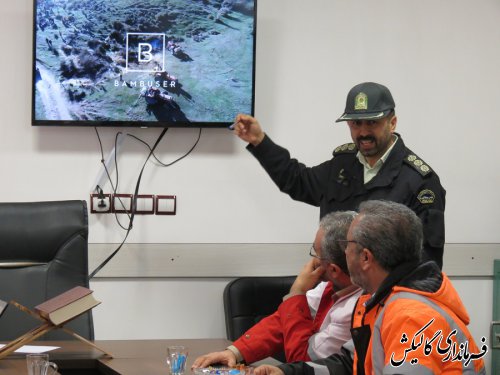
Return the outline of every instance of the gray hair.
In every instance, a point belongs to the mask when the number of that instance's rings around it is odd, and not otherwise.
[[[359,209],[360,219],[357,225],[353,228],[352,232],[354,240],[358,241],[361,246],[370,250],[381,267],[387,271],[390,271],[402,263],[416,261],[420,261],[422,257],[423,229],[421,221],[414,212],[403,204],[388,201],[378,200],[361,202]]]
[[[324,233],[321,243],[322,256],[329,260],[332,263],[338,265],[348,276],[349,273],[346,262],[345,251],[345,246],[338,243],[337,241],[346,239],[350,225],[357,213],[353,211],[341,211],[328,214],[323,217],[320,222],[320,228],[322,228]]]

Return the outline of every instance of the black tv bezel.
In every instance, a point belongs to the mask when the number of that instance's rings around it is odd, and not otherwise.
[[[32,69],[31,92],[31,125],[34,127],[78,127],[85,128],[100,127],[111,128],[115,127],[142,128],[213,128],[215,129],[226,128],[232,124],[232,121],[224,122],[188,122],[182,121],[176,122],[154,121],[110,121],[88,120],[41,120],[35,118],[36,54],[36,40],[37,2],[40,0],[33,0],[33,14],[32,25],[33,29],[32,52]],[[253,42],[252,81],[251,114],[253,117],[255,109],[255,87],[256,65],[257,18],[257,4],[258,0],[251,0],[254,2],[253,13]]]

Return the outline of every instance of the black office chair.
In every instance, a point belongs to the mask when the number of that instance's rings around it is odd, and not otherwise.
[[[263,318],[275,312],[282,301],[283,296],[287,294],[296,277],[297,276],[278,276],[276,277],[244,277],[238,278],[232,281],[225,287],[223,296],[227,339],[232,341],[236,340],[245,332]],[[283,351],[273,356],[277,360],[285,362],[285,357]]]
[[[76,286],[89,287],[88,270],[88,219],[86,201],[65,201],[18,203],[0,203],[0,299],[7,302],[13,300],[31,309],[42,302]],[[8,306],[0,318],[0,341],[8,341],[18,337],[41,323],[13,306]],[[92,313],[90,311],[64,325],[89,340],[94,340]],[[73,338],[61,330],[54,330],[38,339],[43,340],[65,340]]]

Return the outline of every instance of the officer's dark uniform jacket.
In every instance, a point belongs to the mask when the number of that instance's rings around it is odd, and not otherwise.
[[[287,375],[343,375],[396,374],[429,375],[442,373],[465,374],[470,375],[485,374],[483,357],[488,351],[484,336],[480,350],[467,328],[469,317],[458,294],[445,274],[441,273],[435,263],[427,262],[422,264],[414,263],[402,264],[392,271],[372,296],[365,294],[360,297],[353,312],[351,333],[353,339],[344,345],[341,354],[334,354],[327,358],[310,362],[295,362],[278,366]]]
[[[333,158],[314,167],[308,167],[291,158],[288,151],[275,143],[266,135],[263,141],[256,147],[250,145],[246,148],[255,156],[282,192],[286,193],[293,199],[320,207],[320,218],[333,211],[356,210],[362,201],[377,199],[382,199],[401,203],[412,209],[422,221],[424,232],[424,258],[436,261],[441,269],[444,243],[444,224],[445,192],[436,173],[416,155],[404,145],[401,137],[398,133],[398,139],[387,159],[378,173],[370,182],[364,185],[364,173],[363,166],[356,157],[357,149],[353,143],[338,146],[333,153]]]

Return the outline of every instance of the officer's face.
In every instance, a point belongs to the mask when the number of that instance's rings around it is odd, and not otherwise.
[[[377,120],[355,120],[347,121],[351,134],[352,139],[361,153],[367,160],[369,164],[373,166],[387,150],[392,143],[392,135],[396,128],[397,120],[396,115],[390,116]]]

